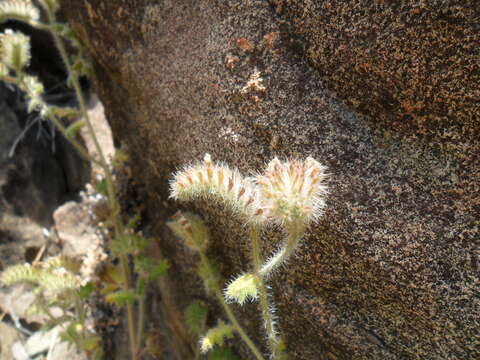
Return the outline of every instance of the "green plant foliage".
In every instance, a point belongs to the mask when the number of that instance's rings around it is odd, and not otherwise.
[[[232,325],[227,324],[220,320],[216,327],[210,329],[200,341],[201,347],[201,351],[205,353],[210,350],[215,346],[223,346],[225,339],[233,338],[233,333],[234,329]]]
[[[101,220],[106,233],[112,234],[109,251],[118,257],[118,265],[108,267],[102,275],[102,289],[98,292],[106,296],[107,301],[126,308],[131,360],[138,360],[142,353],[144,326],[144,293],[149,281],[156,279],[164,274],[168,266],[167,261],[157,261],[143,257],[136,259],[144,253],[148,240],[132,231],[138,222],[138,217],[127,224],[123,221],[114,178],[113,169],[128,161],[128,157],[124,151],[117,151],[113,160],[113,167],[109,164],[94,132],[80,82],[79,76],[92,74],[92,67],[83,54],[81,45],[69,25],[59,22],[55,14],[59,7],[59,0],[0,0],[0,23],[9,20],[23,21],[35,28],[50,33],[67,72],[67,85],[74,89],[80,110],[47,104],[44,87],[37,77],[27,74],[26,69],[30,60],[30,39],[22,33],[6,29],[0,35],[0,79],[19,88],[25,95],[28,113],[36,112],[40,119],[50,121],[61,134],[70,142],[80,155],[99,166],[106,178],[95,185],[97,192],[104,195],[108,209],[107,216]],[[100,338],[88,331],[85,325],[88,307],[87,300],[98,284],[84,284],[79,275],[80,263],[60,258],[46,261],[38,266],[23,265],[10,268],[1,275],[1,282],[5,285],[12,285],[20,282],[29,284],[37,298],[34,310],[52,318],[49,324],[59,324],[66,327],[62,337],[75,344],[87,354],[88,358],[97,358],[101,356]],[[85,145],[77,140],[76,136],[85,124],[86,131],[92,138],[96,156],[92,157]],[[48,309],[53,306],[60,307],[64,314],[54,319]],[[139,273],[131,276],[132,270],[129,265],[133,262]],[[68,128],[64,126],[64,117],[74,121]],[[138,304],[138,315],[134,314],[134,303]],[[81,120],[75,120],[80,114]],[[92,265],[86,261],[84,265]]]
[[[128,303],[133,304],[136,299],[136,294],[130,290],[118,290],[120,291],[113,292],[106,295],[105,298],[107,302],[114,304],[120,307],[124,306]]]
[[[96,192],[103,195],[107,195],[108,194],[107,185],[107,181],[104,179],[102,179],[102,180],[95,183],[94,187]]]
[[[214,261],[210,260],[208,263],[204,262],[199,262],[197,268],[197,274],[204,282],[204,286],[207,293],[209,294],[213,293],[218,286],[222,279],[220,271],[220,265]]]
[[[184,315],[186,323],[191,333],[197,336],[199,336],[205,332],[206,322],[208,314],[208,308],[203,301],[195,301],[189,304],[185,310]]]
[[[78,293],[81,300],[85,300],[88,299],[94,290],[94,286],[92,282],[88,282],[88,283],[80,287]]]
[[[145,238],[134,233],[129,234],[123,234],[114,238],[111,243],[110,248],[115,255],[137,255],[141,253],[145,248],[148,242]]]
[[[116,168],[118,168],[124,164],[129,161],[129,157],[127,153],[124,151],[120,149],[116,149],[115,154],[112,161],[112,165]]]
[[[240,358],[234,354],[230,348],[226,347],[216,347],[210,351],[208,356],[208,360],[240,360]]]
[[[73,138],[77,136],[82,128],[87,124],[84,121],[80,120],[78,121],[76,121],[69,126],[66,130],[66,134],[67,138]]]
[[[129,219],[128,223],[126,224],[127,228],[134,230],[137,228],[141,220],[141,216],[138,214],[135,215]]]
[[[140,255],[134,258],[135,271],[144,276],[149,280],[154,280],[159,278],[159,277],[164,275],[169,267],[169,263],[168,260],[158,260],[144,255]]]

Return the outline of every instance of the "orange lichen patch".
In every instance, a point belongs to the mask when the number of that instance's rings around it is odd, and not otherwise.
[[[249,52],[253,51],[253,46],[251,42],[245,38],[240,38],[236,40],[236,46],[241,50],[245,52]]]
[[[404,110],[404,113],[407,114],[411,114],[418,111],[422,109],[423,106],[421,102],[412,103],[410,100],[407,99],[403,101],[402,100],[401,105]]]
[[[274,43],[278,40],[279,36],[279,32],[278,31],[276,32],[271,32],[265,35],[263,39],[264,39],[266,46],[270,48],[271,50],[274,46]]]

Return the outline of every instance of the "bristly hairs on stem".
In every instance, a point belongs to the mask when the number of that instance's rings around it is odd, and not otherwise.
[[[311,157],[302,161],[294,160],[283,162],[276,158],[269,162],[264,173],[252,178],[244,178],[236,169],[232,170],[228,166],[213,164],[210,155],[206,154],[204,161],[187,167],[176,173],[171,184],[171,197],[178,200],[186,201],[198,198],[220,200],[241,215],[250,226],[253,267],[253,273],[246,273],[239,276],[228,285],[224,292],[226,300],[243,304],[249,299],[258,299],[272,358],[277,360],[284,359],[284,344],[279,338],[275,324],[274,307],[269,303],[266,280],[272,272],[286,262],[298,246],[309,224],[316,221],[322,216],[327,190],[324,182],[326,178],[325,167]],[[270,222],[276,223],[285,229],[286,236],[280,249],[263,264],[259,246],[260,226]]]

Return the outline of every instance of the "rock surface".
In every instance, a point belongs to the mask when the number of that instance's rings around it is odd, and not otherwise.
[[[10,360],[14,359],[14,355],[12,353],[12,348],[16,341],[24,338],[17,330],[6,324],[0,321],[0,333],[2,337],[0,348],[0,360]]]
[[[179,165],[201,159],[205,152],[246,172],[258,170],[274,155],[284,158],[312,156],[327,165],[331,174],[328,208],[322,221],[311,229],[295,260],[271,281],[279,316],[278,324],[293,359],[468,359],[480,358],[479,264],[480,162],[478,95],[478,20],[480,4],[475,1],[377,1],[281,1],[245,0],[119,1],[111,2],[62,0],[68,19],[90,52],[96,68],[96,87],[110,121],[116,141],[128,146],[135,176],[145,185],[144,201],[151,233],[161,239],[160,246],[172,264],[173,294],[180,310],[194,298],[208,299],[194,273],[194,258],[164,227],[165,220],[180,204],[166,203],[169,174]],[[245,270],[250,256],[241,225],[223,210],[209,204],[188,204],[184,207],[202,214],[214,231],[211,256],[224,263],[223,274],[227,278]],[[253,304],[243,313],[249,332],[263,341]],[[265,255],[274,249],[275,243],[264,242]],[[238,351],[248,358],[246,350],[239,345]]]

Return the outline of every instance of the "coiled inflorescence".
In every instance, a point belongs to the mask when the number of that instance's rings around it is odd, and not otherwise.
[[[210,199],[214,199],[222,202],[233,210],[241,215],[250,222],[260,223],[266,220],[264,212],[259,201],[260,197],[253,181],[249,178],[243,177],[237,169],[232,169],[225,165],[213,163],[209,154],[205,154],[203,162],[187,167],[176,173],[171,184],[171,197],[175,199],[185,201],[192,200],[196,198]]]
[[[252,178],[244,178],[237,169],[232,169],[225,165],[213,163],[209,154],[206,154],[203,162],[189,166],[176,173],[171,184],[171,197],[178,200],[186,201],[199,198],[220,200],[235,211],[241,214],[250,222],[259,224],[268,221],[272,221],[282,224],[286,222],[306,224],[316,220],[321,216],[325,204],[324,199],[326,192],[326,187],[323,182],[326,177],[325,172],[325,167],[311,157],[303,161],[294,160],[282,163],[276,158],[268,163],[265,173]]]

